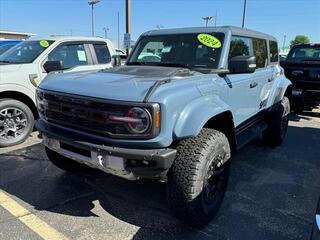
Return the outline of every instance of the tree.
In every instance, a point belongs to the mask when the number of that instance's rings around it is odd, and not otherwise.
[[[307,36],[303,35],[297,35],[294,40],[291,41],[290,48],[291,48],[296,45],[301,44],[306,44],[310,43],[310,39]]]

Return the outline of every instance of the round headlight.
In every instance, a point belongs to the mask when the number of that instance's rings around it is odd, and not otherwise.
[[[143,108],[137,107],[133,107],[135,108],[131,108],[128,112],[128,118],[130,118],[132,120],[126,123],[130,132],[136,134],[141,134],[146,132],[149,128],[151,124],[151,117],[149,112]]]

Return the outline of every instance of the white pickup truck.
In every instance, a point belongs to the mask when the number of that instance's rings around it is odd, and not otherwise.
[[[17,45],[0,56],[0,147],[11,146],[23,142],[29,135],[34,127],[34,121],[38,116],[35,101],[35,89],[48,73],[56,71],[70,72],[73,71],[80,71],[99,70],[112,67],[120,62],[116,56],[115,49],[111,41],[102,38],[82,37],[54,36],[43,38],[34,38],[23,42]]]

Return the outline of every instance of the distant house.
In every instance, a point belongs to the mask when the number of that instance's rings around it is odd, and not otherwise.
[[[37,34],[29,33],[16,32],[10,31],[0,30],[0,40],[7,39],[18,39],[25,40],[29,38],[31,36],[33,36]]]

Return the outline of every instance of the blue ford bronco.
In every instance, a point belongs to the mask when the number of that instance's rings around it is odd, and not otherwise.
[[[77,172],[87,166],[99,169],[105,172],[131,180],[136,180],[141,178],[156,179],[167,182],[167,193],[169,205],[177,217],[194,226],[203,226],[209,222],[216,213],[223,199],[228,182],[231,154],[258,135],[262,135],[264,142],[272,146],[280,145],[286,134],[292,93],[291,82],[284,77],[279,62],[277,41],[274,37],[254,31],[234,27],[215,27],[186,28],[150,31],[145,33],[140,37],[127,61],[126,65],[104,70],[58,74],[50,74],[39,86],[36,96],[40,118],[37,122],[37,129],[41,132],[48,157],[53,164],[66,171]]]

